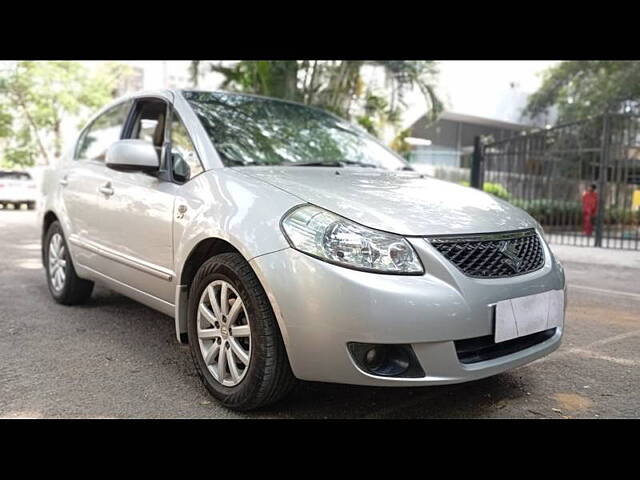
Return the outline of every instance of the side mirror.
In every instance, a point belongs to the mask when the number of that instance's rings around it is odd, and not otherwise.
[[[134,139],[119,140],[108,148],[106,155],[106,166],[118,170],[143,171],[157,171],[159,168],[159,158],[154,146],[151,144],[142,140]]]

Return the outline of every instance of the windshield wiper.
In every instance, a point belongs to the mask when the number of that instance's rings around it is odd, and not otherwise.
[[[343,160],[341,163],[348,165],[361,166],[359,167],[368,168],[380,168],[376,165],[371,163],[352,161],[348,160]]]
[[[311,161],[307,162],[283,162],[278,165],[285,166],[299,166],[303,167],[310,166],[316,166],[337,167],[341,167],[345,166],[340,162],[336,161]]]
[[[284,162],[279,165],[288,166],[303,166],[301,167],[310,166],[339,167],[340,168],[347,166],[356,166],[370,168],[378,168],[378,166],[374,164],[360,162],[347,160],[327,160],[325,161],[296,162]]]

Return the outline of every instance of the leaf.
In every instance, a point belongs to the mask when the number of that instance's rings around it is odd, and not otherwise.
[[[80,62],[64,61],[17,61],[0,73],[0,105],[2,113],[0,117],[0,136],[8,139],[5,149],[4,164],[25,166],[32,165],[39,156],[47,163],[51,156],[60,156],[62,147],[61,125],[68,117],[86,116],[112,99],[115,88],[119,81],[130,72],[130,67],[114,62],[105,62],[94,72],[90,72]],[[6,121],[9,116],[12,122]],[[28,136],[23,133],[29,131]]]

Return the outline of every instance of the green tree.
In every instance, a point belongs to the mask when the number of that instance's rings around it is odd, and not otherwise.
[[[128,72],[128,67],[114,62],[107,62],[91,73],[81,63],[66,61],[20,61],[10,65],[0,73],[0,137],[4,143],[2,163],[6,166],[18,165],[23,166],[33,165],[36,158],[40,157],[47,164],[54,158],[60,157],[62,150],[62,121],[67,118],[83,118],[113,98],[116,93],[116,86],[120,77]]]
[[[558,107],[558,120],[562,122],[576,120],[605,113],[638,111],[640,99],[640,61],[566,61],[553,66],[544,73],[542,85],[535,93],[530,96],[524,114],[535,118],[548,112],[551,107]]]
[[[409,159],[409,155],[411,151],[411,146],[406,140],[409,136],[411,132],[410,127],[399,132],[396,136],[392,141],[390,147],[405,158]]]
[[[437,70],[433,61],[321,61],[307,60],[301,61],[290,60],[286,61],[239,61],[232,65],[222,63],[210,64],[210,70],[223,74],[225,78],[221,88],[296,101],[325,109],[345,118],[356,121],[373,134],[378,134],[386,124],[397,127],[401,113],[406,106],[403,101],[403,94],[410,88],[418,87],[426,100],[429,118],[436,119],[443,106],[436,94],[434,87],[437,77]],[[384,91],[374,91],[365,84],[362,70],[367,66],[381,67],[386,78]],[[196,73],[203,62],[193,61],[191,71]]]

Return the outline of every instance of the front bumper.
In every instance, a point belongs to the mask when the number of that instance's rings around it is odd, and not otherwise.
[[[421,276],[405,276],[368,273],[328,264],[290,248],[254,258],[251,263],[267,293],[277,316],[293,372],[299,379],[352,384],[390,386],[431,385],[463,382],[489,376],[523,365],[543,356],[559,347],[563,328],[558,328],[552,337],[531,347],[498,358],[465,365],[459,361],[454,341],[494,334],[493,305],[500,300],[525,296],[552,290],[565,289],[564,271],[554,259],[544,241],[545,264],[540,270],[516,277],[496,279],[476,279],[465,276],[443,257],[424,239],[414,238],[409,240],[418,253],[427,273]],[[349,342],[380,344],[410,344],[425,375],[418,378],[381,377],[364,372],[354,362],[346,347]]]

